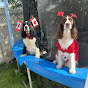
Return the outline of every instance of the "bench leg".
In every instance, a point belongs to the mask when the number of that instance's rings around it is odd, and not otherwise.
[[[84,88],[88,88],[88,74],[87,72],[87,76]]]
[[[30,70],[27,68],[28,77],[30,86],[30,88],[33,88],[31,78]]]
[[[19,64],[16,57],[17,64],[18,70],[19,72],[20,70]]]
[[[17,60],[17,57],[16,59],[17,63],[18,71],[20,71],[20,67],[19,64]],[[27,88],[27,86],[22,78],[21,78],[24,86],[26,87],[24,88]]]

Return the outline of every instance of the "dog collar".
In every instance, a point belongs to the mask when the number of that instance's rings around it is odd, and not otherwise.
[[[30,36],[30,33],[28,33],[27,36],[28,39],[32,39],[30,40],[34,39],[32,38],[33,37],[29,38]]]

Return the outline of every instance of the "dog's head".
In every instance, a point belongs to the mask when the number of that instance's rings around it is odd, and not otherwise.
[[[75,39],[77,38],[77,31],[74,20],[73,19],[71,16],[64,16],[57,31],[57,34],[56,35],[58,39],[62,39],[63,37],[63,32],[66,30],[70,30],[71,32],[71,37]]]
[[[21,32],[21,34],[22,38],[30,37],[34,37],[33,36],[35,33],[35,31],[33,27],[29,21],[24,21],[23,24],[23,28]]]
[[[25,34],[30,33],[31,28],[30,27],[30,22],[26,21],[24,21],[23,24],[23,31],[27,33]]]
[[[62,24],[64,28],[62,29],[67,30],[71,30],[74,22],[72,18],[68,16],[67,16],[63,18],[62,23]]]

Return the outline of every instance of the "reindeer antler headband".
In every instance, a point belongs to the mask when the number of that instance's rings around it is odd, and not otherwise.
[[[63,18],[64,12],[58,12],[57,16],[62,16]],[[71,13],[71,17],[73,17],[77,18],[77,16],[75,14]]]

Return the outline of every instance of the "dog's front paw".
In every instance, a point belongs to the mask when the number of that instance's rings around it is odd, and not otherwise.
[[[44,51],[43,50],[43,54],[46,54],[48,52]]]
[[[22,57],[26,56],[26,54],[22,54],[22,55],[19,56]]]
[[[56,64],[57,62],[55,59],[52,63]]]
[[[40,55],[36,55],[35,58],[40,58]]]
[[[72,68],[69,70],[70,75],[71,74],[75,74],[76,72],[76,70]]]
[[[56,66],[57,69],[62,68],[62,64],[61,66],[60,64]]]

